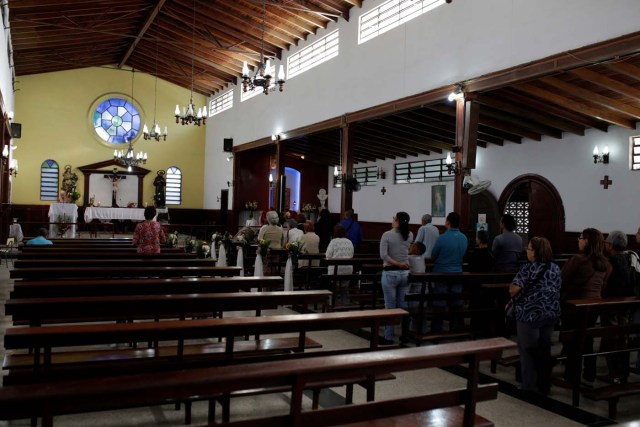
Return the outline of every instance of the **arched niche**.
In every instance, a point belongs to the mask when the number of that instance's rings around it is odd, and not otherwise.
[[[150,170],[137,166],[133,166],[130,171],[123,167],[113,160],[108,160],[101,162],[95,163],[79,167],[78,168],[84,176],[83,206],[88,206],[91,192],[90,183],[90,179],[91,175],[96,174],[106,175],[112,173],[114,168],[118,168],[118,174],[128,176],[136,176],[138,181],[137,186],[137,206],[143,206],[143,199],[144,177],[149,174]]]
[[[555,253],[565,248],[564,234],[565,230],[565,212],[562,200],[555,186],[548,179],[536,174],[525,174],[515,178],[506,186],[501,195],[498,202],[501,213],[505,211],[506,204],[511,201],[528,201],[529,221],[527,239],[535,236],[546,237],[550,242]]]

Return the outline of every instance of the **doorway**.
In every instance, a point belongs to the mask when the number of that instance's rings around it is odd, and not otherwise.
[[[532,174],[518,176],[505,187],[498,202],[501,212],[512,214],[516,219],[517,227],[516,232],[523,237],[523,244],[526,245],[531,237],[538,236],[547,238],[550,242],[554,253],[566,252],[564,237],[565,225],[565,212],[562,200],[555,186],[548,180],[540,175]]]

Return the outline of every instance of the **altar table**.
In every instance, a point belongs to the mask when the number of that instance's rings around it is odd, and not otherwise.
[[[76,204],[72,203],[52,203],[48,213],[49,221],[50,223],[63,222],[59,220],[64,218],[65,222],[74,223],[77,221],[78,215],[78,208]],[[75,238],[76,234],[76,225],[72,225],[64,234],[62,237],[67,238]],[[59,237],[58,228],[58,224],[50,224],[49,229],[49,236],[54,237]]]

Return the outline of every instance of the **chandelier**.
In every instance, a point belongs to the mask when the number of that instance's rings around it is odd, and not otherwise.
[[[141,163],[146,164],[148,157],[146,152],[134,152],[133,145],[130,139],[127,151],[126,152],[122,150],[114,150],[114,161],[119,165],[127,168],[128,171],[131,172],[133,166],[137,166]]]
[[[261,87],[265,95],[269,95],[269,89],[273,77],[269,58],[265,62],[264,51],[264,44],[266,21],[266,2],[263,0],[263,9],[262,32],[260,60],[256,67],[253,78],[249,74],[249,69],[246,61],[243,62],[242,77],[243,92],[252,91],[257,87]],[[284,67],[281,64],[279,70],[276,82],[278,86],[281,93],[284,87],[285,79]],[[273,71],[275,75],[275,69]]]
[[[195,10],[196,6],[194,0],[193,5],[193,14],[192,37],[192,60],[191,69],[192,73],[191,84],[191,91],[190,100],[188,106],[182,108],[182,115],[179,105],[176,105],[175,113],[176,123],[181,123],[182,125],[193,124],[199,126],[206,123],[207,110],[206,105],[201,108],[198,108],[197,113],[195,113],[196,109],[193,103],[194,70],[195,44]]]
[[[160,125],[156,122],[157,100],[157,91],[158,69],[157,65],[158,51],[158,46],[156,42],[155,74],[154,101],[154,115],[153,124],[150,132],[145,122],[143,129],[143,136],[144,140],[154,139],[159,142],[161,137],[166,142],[167,132],[167,126],[164,127],[164,131],[161,135]]]

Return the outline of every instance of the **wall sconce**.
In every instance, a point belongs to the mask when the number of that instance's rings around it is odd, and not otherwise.
[[[9,170],[9,174],[15,176],[13,177],[17,177],[18,171],[18,163],[17,159],[11,159]]]
[[[13,111],[9,111],[7,117],[8,115],[8,119],[10,122],[13,121],[14,117],[14,113]]]
[[[334,186],[336,186],[338,184],[340,175],[338,168],[338,166],[334,166],[333,178],[334,182]]]
[[[233,156],[229,156],[226,158],[227,162],[230,162],[233,158]]]
[[[268,177],[269,184],[269,188],[273,188],[274,187],[273,176],[270,172],[269,175],[269,179]]]
[[[379,169],[378,167],[377,178],[378,179],[382,180],[386,179],[386,172],[381,166]]]
[[[4,145],[3,149],[2,150],[2,160],[6,160],[7,159],[9,154],[9,150],[7,145]]]
[[[387,191],[385,187],[383,186],[380,191],[382,192],[380,193],[384,196],[386,192]]]
[[[227,186],[229,187],[233,186],[233,182],[231,181],[227,181]]]
[[[450,101],[452,101],[465,98],[464,97],[463,86],[459,83],[454,90],[449,94],[448,99]]]
[[[454,174],[458,174],[462,172],[460,161],[453,161],[451,155],[451,153],[447,153],[447,156],[445,162],[447,166],[447,170],[449,175]],[[457,153],[461,151],[460,147],[456,146],[452,146],[452,151],[453,153]]]
[[[609,162],[609,150],[608,145],[605,145],[601,155],[599,152],[599,150],[597,146],[594,147],[593,154],[594,164],[599,163],[608,164]]]

